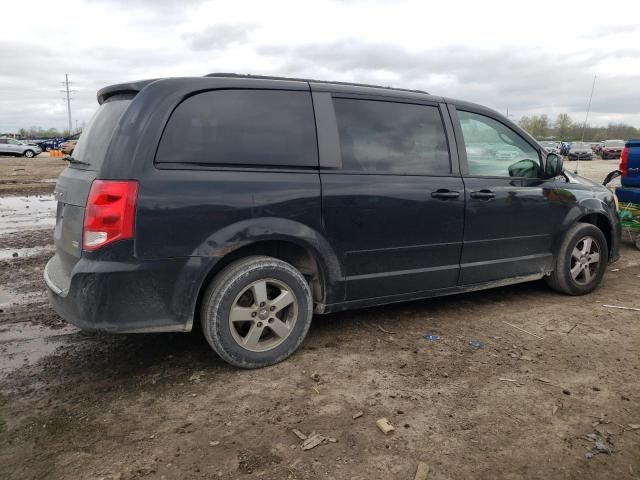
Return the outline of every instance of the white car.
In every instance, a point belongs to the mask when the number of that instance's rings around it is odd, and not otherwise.
[[[560,154],[560,149],[558,146],[557,142],[551,141],[542,141],[541,143],[540,141],[540,145],[544,147],[547,152],[556,154]]]
[[[0,140],[0,155],[24,156],[28,158],[32,158],[42,152],[41,148],[37,146],[27,144],[12,138],[2,137]]]

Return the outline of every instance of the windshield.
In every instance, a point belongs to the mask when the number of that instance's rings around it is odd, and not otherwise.
[[[101,105],[91,119],[87,124],[79,138],[73,152],[73,158],[81,162],[85,162],[89,165],[85,165],[71,164],[76,168],[81,168],[93,170],[97,170],[102,164],[114,130],[118,122],[126,109],[131,102],[130,96],[124,97],[125,98],[116,96],[111,98]]]
[[[571,145],[571,149],[590,149],[590,147],[588,144],[579,142],[576,142]]]
[[[608,141],[604,142],[604,146],[609,147],[624,147],[625,143],[624,141],[618,140],[611,140],[613,141]]]

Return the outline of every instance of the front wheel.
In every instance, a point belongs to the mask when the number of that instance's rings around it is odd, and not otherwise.
[[[308,283],[299,271],[289,264],[275,258],[263,256],[253,256],[230,264],[216,276],[204,294],[200,313],[203,333],[210,346],[228,363],[241,368],[260,368],[280,362],[294,353],[305,338],[311,322],[313,310],[313,302]]]
[[[24,152],[24,156],[27,158],[33,158],[35,156],[35,152],[31,150],[27,150]]]
[[[601,230],[592,224],[578,223],[567,232],[557,255],[555,269],[547,279],[549,286],[555,290],[570,295],[583,295],[591,292],[599,286],[605,271],[608,260],[608,249],[606,240]]]

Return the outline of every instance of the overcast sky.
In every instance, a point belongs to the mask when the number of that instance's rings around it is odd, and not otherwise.
[[[577,121],[583,121],[594,74],[597,78],[589,123],[625,122],[640,127],[640,3],[636,0],[507,2],[503,1],[441,1],[330,0],[322,1],[162,0],[4,0],[2,12],[2,37],[0,41],[0,132],[31,126],[66,128],[66,105],[60,90],[66,72],[73,83],[72,116],[81,126],[97,108],[95,93],[100,87],[129,80],[170,76],[197,76],[216,71],[306,77],[327,80],[352,81],[426,90],[430,93],[479,102],[518,119],[523,115],[547,113],[552,117],[565,110]]]

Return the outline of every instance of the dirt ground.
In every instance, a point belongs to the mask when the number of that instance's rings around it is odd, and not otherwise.
[[[30,170],[23,190],[18,181],[9,191],[14,197],[0,197],[0,227],[0,319],[0,479],[174,479],[179,478],[268,479],[413,479],[419,460],[430,464],[429,479],[501,478],[640,479],[640,312],[607,308],[603,304],[639,307],[640,252],[627,243],[623,247],[621,261],[609,267],[602,286],[590,296],[571,297],[555,294],[539,282],[462,295],[316,317],[302,349],[286,362],[257,371],[240,371],[227,366],[210,350],[200,333],[112,336],[86,335],[67,325],[47,305],[41,271],[52,252],[51,231],[54,203],[39,190],[38,181],[55,176],[60,162],[41,158],[43,175]],[[600,181],[618,162],[581,162],[581,172]],[[293,429],[334,439],[305,452]],[[386,436],[375,425],[384,416],[396,429]],[[12,177],[11,165],[0,159],[0,182]]]
[[[66,165],[65,161],[57,157],[49,157],[49,153],[43,153],[31,159],[23,157],[0,157],[0,195],[19,195],[52,193],[55,185],[55,180]]]

